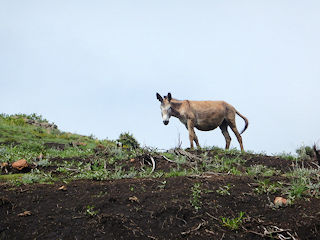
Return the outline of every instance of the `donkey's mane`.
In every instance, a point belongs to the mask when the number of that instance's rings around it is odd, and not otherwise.
[[[181,100],[176,99],[172,99],[171,102],[170,101],[172,107],[176,109],[176,108],[180,108],[181,104],[182,106],[183,101]]]

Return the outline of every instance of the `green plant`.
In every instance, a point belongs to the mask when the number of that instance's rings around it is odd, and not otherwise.
[[[243,221],[245,213],[241,211],[242,212],[240,212],[238,217],[232,219],[223,217],[221,217],[222,223],[222,225],[227,227],[232,230],[236,230],[239,229],[239,228]]]
[[[200,183],[195,183],[191,189],[192,193],[190,201],[191,204],[195,209],[197,212],[200,208],[201,210],[201,187]]]
[[[136,174],[136,172],[127,172],[121,167],[123,166],[115,166],[115,168],[114,172],[111,173],[110,176],[111,179],[116,179],[131,178],[135,176]]]
[[[240,176],[242,174],[240,170],[239,170],[235,167],[234,166],[232,167],[231,168],[228,172],[234,175]]]
[[[298,165],[291,171],[285,174],[285,176],[290,178],[291,180],[290,184],[289,185],[283,192],[289,196],[287,197],[293,201],[296,199],[304,197],[319,197],[320,195],[320,187],[319,189],[320,183],[319,184],[320,175],[320,171],[319,169],[309,168],[304,167],[302,163],[302,166],[298,166]]]
[[[77,148],[69,147],[63,150],[51,149],[46,150],[46,156],[50,158],[60,157],[61,158],[69,158],[78,157],[82,158],[87,157],[93,155],[94,151],[92,148],[83,149]]]
[[[228,150],[221,149],[227,154],[239,156],[243,154],[246,154],[242,152],[236,148],[231,148],[233,149],[226,149]]]
[[[135,149],[139,148],[140,144],[138,142],[133,136],[133,135],[127,132],[123,133],[121,133],[118,139],[116,140],[122,144],[122,147],[131,149]]]
[[[111,174],[109,171],[102,169],[94,171],[89,170],[85,170],[80,173],[81,174],[76,175],[76,178],[81,179],[86,179],[97,180],[99,181],[108,179]]]
[[[42,159],[36,162],[37,166],[44,167],[52,165],[52,163],[47,159]]]
[[[91,217],[95,216],[100,212],[98,210],[94,210],[94,206],[89,205],[87,206],[86,207],[86,211],[85,211],[87,215],[91,216]]]
[[[285,174],[288,177],[290,177],[298,179],[305,179],[306,182],[307,180],[308,179],[313,179],[318,180],[318,178],[320,175],[320,171],[319,169],[307,168],[303,166],[301,167],[296,167],[289,172]]]
[[[283,153],[275,154],[275,155],[281,158],[291,161],[297,160],[297,158],[291,154],[290,153],[282,152]]]
[[[120,148],[119,148],[112,146],[113,147],[109,147],[106,149],[106,153],[108,156],[108,162],[109,164],[113,164],[117,162],[122,160],[130,158],[129,157],[129,152],[126,151]]]
[[[164,189],[166,187],[167,181],[165,180],[161,182],[162,183],[158,185],[159,190],[160,189]]]
[[[236,168],[239,166],[241,166],[244,162],[245,164],[245,160],[240,157],[239,156],[230,158],[225,156],[215,156],[215,158],[212,158],[208,163],[206,168],[209,170],[214,170],[220,172],[225,172],[230,173],[236,175],[241,175],[241,172]]]
[[[231,187],[231,184],[227,184],[227,185],[220,187],[218,187],[220,188],[216,190],[217,193],[221,195],[230,195],[230,192],[229,191]]]
[[[41,171],[37,169],[33,169],[32,171],[31,169],[31,173],[25,174],[21,177],[21,180],[16,180],[19,182],[23,184],[41,183],[53,183],[55,179],[52,176],[50,171],[50,173],[46,173],[42,172]]]
[[[271,183],[269,179],[264,179],[266,180],[262,180],[258,181],[258,187],[255,188],[254,191],[259,194],[268,193],[274,193],[279,190],[282,186],[282,183],[279,182],[275,183]]]
[[[307,195],[308,186],[306,182],[302,179],[297,179],[299,180],[293,180],[290,185],[287,189],[286,194],[287,194],[289,199],[293,201],[296,199],[300,198],[306,195]]]
[[[263,165],[255,165],[248,167],[246,171],[249,176],[257,176],[259,175],[264,177],[268,177],[276,175],[278,175],[282,172],[279,170],[277,170],[273,168],[269,168]]]
[[[296,154],[297,153],[299,158],[303,160],[309,160],[313,158],[314,158],[315,154],[312,147],[308,146],[302,146],[296,150]]]

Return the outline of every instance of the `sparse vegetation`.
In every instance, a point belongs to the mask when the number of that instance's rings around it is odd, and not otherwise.
[[[90,205],[89,205],[87,206],[86,207],[86,211],[85,209],[86,214],[90,216],[91,217],[93,217],[97,215],[98,213],[98,211],[93,209],[95,209],[95,207]]]
[[[21,179],[17,179],[12,182],[17,185],[23,184],[40,183],[53,183],[55,179],[53,177],[51,173],[46,173],[42,172],[37,169],[33,170],[29,173],[22,175]]]
[[[133,135],[127,132],[125,133],[121,133],[118,139],[116,140],[123,145],[122,146],[122,147],[131,149],[135,149],[139,148],[140,144],[138,142],[134,137]]]
[[[315,154],[312,148],[313,147],[307,146],[302,146],[296,150],[296,152],[298,155],[299,159],[305,160],[309,160],[314,158]]]
[[[255,165],[248,167],[246,171],[249,176],[255,176],[270,177],[276,175],[278,175],[282,172],[279,170],[277,170],[273,168],[269,168],[263,165]]]
[[[160,224],[151,221],[161,221],[164,229],[180,229],[180,232],[170,238],[177,239],[183,235],[190,235],[190,240],[198,234],[220,239],[225,236],[213,234],[220,231],[222,225],[231,230],[227,232],[223,229],[223,234],[239,234],[241,240],[243,235],[250,239],[250,234],[244,231],[248,223],[255,233],[260,229],[256,225],[262,216],[267,221],[273,221],[273,215],[265,211],[266,207],[271,206],[273,211],[281,211],[284,215],[288,206],[296,208],[300,215],[294,216],[291,222],[302,221],[306,218],[297,218],[304,215],[305,209],[312,203],[315,210],[304,216],[315,216],[319,211],[317,202],[320,197],[320,171],[312,158],[310,147],[303,146],[297,150],[298,157],[288,154],[271,156],[246,152],[241,152],[236,149],[226,150],[215,147],[192,150],[175,149],[164,152],[149,148],[142,148],[131,133],[122,133],[116,141],[100,140],[93,136],[83,136],[29,124],[27,119],[46,123],[50,123],[41,116],[31,115],[10,116],[2,114],[0,118],[0,161],[1,167],[0,186],[6,196],[24,196],[23,202],[43,184],[49,184],[40,191],[49,190],[45,194],[41,192],[31,198],[30,209],[35,209],[49,197],[41,198],[47,194],[51,197],[65,199],[76,196],[71,205],[65,207],[58,203],[51,207],[52,211],[67,209],[77,221],[82,218],[88,224],[95,223],[103,233],[110,223],[114,226],[125,226],[120,232],[125,232],[132,236],[133,228],[137,237],[156,236],[144,227],[146,222],[139,226],[134,222],[147,220],[151,222],[150,227],[154,231]],[[5,208],[11,201],[18,206],[14,198],[8,202],[0,196],[0,205],[9,215],[0,216],[6,220],[18,214],[14,209],[23,209],[26,207]],[[23,171],[13,169],[11,164],[20,159],[26,159],[29,167]],[[280,207],[273,202],[275,196],[285,197],[288,202]],[[157,165],[152,172],[151,156]],[[293,224],[296,232],[300,229]],[[62,183],[67,186],[60,189]],[[246,214],[240,210],[246,209]],[[286,221],[292,216],[286,216]]]
[[[271,183],[269,179],[265,179],[263,180],[258,181],[258,187],[255,188],[254,191],[259,194],[270,194],[274,193],[282,188],[282,184],[281,182]]]
[[[228,228],[232,230],[236,230],[239,229],[239,228],[243,221],[245,213],[244,212],[240,212],[238,217],[234,218],[231,218],[221,217],[222,225],[227,227]]]
[[[216,190],[217,193],[221,195],[230,195],[229,189],[230,191],[231,187],[231,184],[227,184],[227,185],[220,187],[218,187],[220,188]]]
[[[191,205],[193,206],[196,211],[199,211],[197,210],[201,209],[201,192],[202,192],[200,183],[195,183],[191,189],[192,193],[190,200]]]

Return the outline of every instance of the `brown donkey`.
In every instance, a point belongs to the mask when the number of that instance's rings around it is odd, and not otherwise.
[[[245,122],[245,126],[241,133],[242,134],[248,127],[248,119],[242,115],[231,105],[223,101],[193,101],[185,100],[181,101],[172,98],[171,93],[163,98],[157,93],[156,96],[161,103],[161,111],[164,125],[167,125],[171,116],[177,117],[186,127],[189,132],[190,147],[193,148],[193,140],[199,149],[200,147],[199,143],[193,127],[203,131],[211,131],[219,126],[226,141],[226,149],[229,149],[231,138],[227,130],[228,126],[230,127],[236,136],[242,151],[244,150],[243,147],[242,138],[236,127],[235,115],[238,114]]]

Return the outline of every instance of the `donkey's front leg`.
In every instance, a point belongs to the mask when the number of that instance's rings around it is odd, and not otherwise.
[[[194,140],[197,146],[197,148],[201,148],[200,147],[197,136],[196,135],[194,129],[194,125],[193,121],[189,119],[187,122],[188,132],[189,132],[190,148],[193,149],[194,147],[193,142]]]

